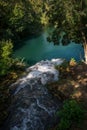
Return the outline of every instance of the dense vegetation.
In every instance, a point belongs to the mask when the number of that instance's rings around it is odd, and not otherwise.
[[[62,41],[63,45],[66,45],[70,43],[70,39],[71,40],[77,43],[83,43],[84,51],[84,55],[86,63],[87,63],[87,0],[69,0],[71,1],[67,0],[54,0],[56,1],[51,1],[50,4],[50,10],[48,12],[48,16],[50,20],[50,22],[54,24],[55,29],[52,36],[51,35],[50,40],[53,40],[55,44],[59,44],[60,39],[61,35],[62,32]],[[64,35],[63,33],[64,31]]]
[[[62,41],[63,45],[69,44],[71,40],[76,42],[77,43],[83,43],[85,58],[86,64],[87,62],[87,0],[39,0],[13,0],[14,1],[8,0],[0,0],[0,76],[2,84],[1,87],[1,93],[4,93],[4,95],[5,96],[1,95],[1,99],[0,104],[8,99],[8,97],[3,99],[2,97],[4,97],[5,97],[7,90],[8,92],[7,85],[5,89],[5,83],[3,86],[3,79],[7,78],[7,77],[12,74],[9,72],[13,72],[15,66],[16,70],[17,69],[19,61],[12,58],[12,54],[13,50],[14,47],[18,46],[18,40],[21,45],[21,39],[27,36],[38,35],[41,31],[45,25],[50,25],[54,26],[54,31],[51,36],[49,36],[48,40],[52,40],[55,44],[59,44],[60,39],[62,36]],[[1,115],[3,110],[3,106],[1,110],[0,109],[0,113]],[[64,32],[63,36],[61,34]],[[6,92],[3,91],[6,89]],[[3,119],[3,114],[2,117]]]
[[[9,61],[12,53],[12,46],[18,46],[18,42],[16,41],[22,41],[20,40],[28,35],[30,35],[38,33],[42,29],[42,25],[41,21],[43,16],[42,17],[43,7],[43,1],[41,0],[37,0],[37,2],[34,1],[36,0],[24,0],[26,1],[19,0],[17,1],[13,0],[12,2],[9,0],[10,1],[5,0],[1,0],[0,3],[0,36],[0,55],[1,55],[0,59],[1,59],[0,63],[0,67],[1,71],[0,70],[0,75],[2,75],[6,74],[7,70],[11,65],[11,61]],[[37,27],[38,25],[38,29]]]
[[[71,128],[73,124],[76,125],[77,125],[77,127],[82,125],[80,124],[82,124],[84,120],[85,112],[81,105],[79,104],[77,104],[79,103],[74,100],[67,100],[63,102],[65,103],[64,104],[62,109],[57,113],[60,118],[61,119],[59,124],[57,130],[66,130],[70,128],[70,126]]]
[[[16,1],[14,0],[12,2],[10,1],[1,0],[0,3],[0,11],[1,9],[0,20],[1,25],[0,28],[1,28],[0,31],[0,38],[1,40],[3,36],[4,39],[9,39],[18,40],[22,39],[20,38],[26,36],[26,33],[31,34],[35,33],[35,31],[38,31],[37,28],[38,25],[40,28],[41,22],[40,24],[40,20],[42,13],[42,5],[43,5],[41,0],[39,0],[36,2],[33,0],[28,1],[28,0],[23,1],[21,0]]]

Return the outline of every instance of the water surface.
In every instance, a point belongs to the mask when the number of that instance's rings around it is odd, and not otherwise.
[[[26,60],[28,64],[32,65],[41,60],[44,60],[49,59],[49,60],[53,58],[66,58],[64,59],[69,60],[73,57],[78,61],[82,59],[83,57],[83,48],[81,44],[76,44],[73,42],[72,41],[69,45],[65,46],[61,45],[63,44],[58,45],[54,45],[52,42],[50,43],[46,40],[48,35],[49,35],[48,30],[45,31],[40,35],[36,37],[31,38],[30,40],[30,38],[22,42],[24,43],[21,43],[25,45],[15,51],[14,53],[15,57],[24,57]]]

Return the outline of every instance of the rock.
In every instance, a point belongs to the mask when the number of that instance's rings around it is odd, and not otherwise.
[[[60,59],[54,59],[50,61],[47,61],[49,60],[39,62],[33,66],[26,69],[27,73],[27,75],[21,78],[9,88],[13,89],[12,88],[14,85],[15,87],[15,88],[13,92],[12,91],[13,95],[12,104],[10,108],[10,115],[8,120],[7,121],[9,125],[9,129],[12,130],[46,130],[50,125],[50,127],[54,125],[55,121],[53,120],[54,118],[55,112],[59,109],[60,105],[60,102],[56,99],[53,98],[52,95],[50,95],[47,89],[44,85],[45,85],[49,82],[57,81],[59,73],[58,72],[55,68],[55,65],[58,65],[62,63],[64,61]]]

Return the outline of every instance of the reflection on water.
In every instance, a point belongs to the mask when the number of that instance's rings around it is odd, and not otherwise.
[[[70,60],[73,56],[77,61],[82,59],[83,57],[83,49],[81,44],[76,44],[73,42],[66,46],[62,46],[62,44],[57,46],[57,45],[54,46],[52,42],[50,44],[46,39],[48,35],[49,35],[47,31],[44,31],[40,36],[36,37],[35,37],[31,39],[30,38],[24,41],[24,46],[23,46],[19,49],[17,49],[14,53],[15,57],[25,57],[26,60],[28,64],[32,65],[41,60],[56,58],[64,58],[68,60]]]

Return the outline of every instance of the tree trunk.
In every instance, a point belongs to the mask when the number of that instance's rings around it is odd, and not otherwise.
[[[84,52],[85,63],[87,64],[87,40],[84,32],[81,32],[83,40]]]
[[[84,52],[85,62],[87,65],[87,43],[85,43],[84,46]]]

